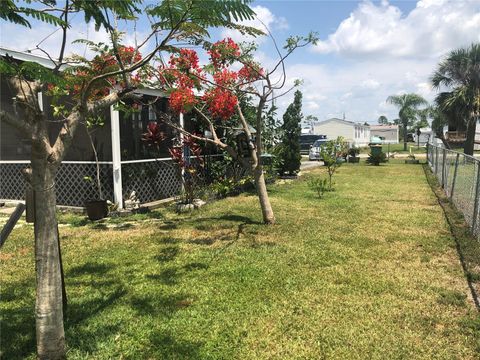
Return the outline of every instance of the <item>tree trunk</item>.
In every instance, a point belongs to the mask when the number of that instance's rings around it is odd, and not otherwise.
[[[32,183],[35,190],[35,255],[37,288],[36,299],[36,329],[37,351],[39,359],[64,359],[66,355],[65,350],[65,339],[63,321],[63,299],[60,254],[56,213],[56,202],[54,182],[55,174],[55,168],[46,161],[46,155],[36,158],[32,155]]]
[[[267,190],[263,170],[263,166],[259,163],[253,170],[255,183],[260,204],[262,212],[263,220],[265,224],[275,224],[275,217],[272,209]]]
[[[403,125],[403,129],[404,145],[404,151],[407,151],[407,123],[404,123]]]
[[[474,145],[476,129],[476,118],[472,118],[467,124],[467,129],[466,140],[464,146],[464,153],[468,155],[473,155],[474,149]]]

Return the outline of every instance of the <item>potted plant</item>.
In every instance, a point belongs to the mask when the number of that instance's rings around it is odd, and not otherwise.
[[[97,198],[86,199],[84,203],[86,210],[88,218],[93,221],[98,220],[105,218],[108,214],[108,207],[107,200],[104,198],[100,178],[100,166],[97,153],[96,148],[91,135],[92,129],[96,126],[103,126],[103,119],[99,117],[87,119],[86,126],[86,132],[90,142],[94,155],[96,166],[96,177],[95,181],[89,176],[84,177],[85,180],[90,182],[93,187],[96,188]]]
[[[360,152],[360,151],[357,147],[353,146],[352,148],[349,148],[347,153],[348,155],[348,162],[351,163],[359,163],[360,158],[357,156]]]

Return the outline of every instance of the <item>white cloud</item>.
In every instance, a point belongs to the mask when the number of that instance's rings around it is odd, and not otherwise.
[[[386,60],[354,62],[343,67],[338,67],[321,64],[295,64],[287,67],[287,73],[291,84],[291,79],[300,77],[304,79],[304,83],[301,88],[304,95],[304,115],[316,115],[321,121],[333,116],[341,118],[345,112],[346,119],[350,121],[375,123],[380,115],[385,115],[390,119],[398,118],[398,109],[391,105],[386,103],[386,98],[391,95],[408,92],[416,92],[432,102],[435,94],[428,82],[428,77],[431,73],[438,59],[419,62],[412,59],[405,59],[396,61],[393,66],[391,61]],[[283,114],[284,109],[293,99],[293,95],[289,94],[278,101],[279,114]]]
[[[260,5],[252,7],[252,8],[256,14],[256,18],[252,20],[247,20],[238,23],[242,25],[256,28],[266,33],[266,28],[271,31],[281,29],[288,29],[288,24],[287,20],[283,17],[278,17],[271,12],[268,8]],[[255,40],[256,43],[263,43],[267,38],[266,36],[258,37],[254,37],[246,36],[242,34],[238,31],[231,29],[224,29],[221,34],[222,38],[230,37],[237,42],[247,41],[251,41]]]
[[[377,80],[373,79],[366,79],[361,83],[361,87],[365,89],[367,89],[374,90],[379,88],[380,87],[380,83]]]
[[[453,49],[468,45],[473,42],[480,41],[480,1],[432,0],[420,0],[410,13],[404,14],[396,7],[384,0],[380,4],[367,1],[360,3],[347,18],[340,23],[335,31],[313,48],[314,52],[322,54],[321,60],[328,60],[323,64],[295,64],[288,67],[287,72],[289,79],[302,77],[305,81],[301,91],[305,94],[320,94],[322,100],[305,96],[306,109],[303,113],[315,115],[321,120],[334,116],[342,117],[344,112],[348,120],[375,123],[379,115],[385,115],[390,119],[398,118],[398,109],[385,101],[389,95],[414,92],[432,101],[436,94],[430,85],[429,78],[444,55]],[[282,102],[287,104],[293,100],[290,93]],[[342,61],[332,61],[332,56],[342,59]],[[313,100],[319,107],[311,106]]]
[[[337,53],[344,56],[353,57],[365,57],[372,58],[376,56],[399,58],[404,57],[422,58],[427,57],[434,58],[444,54],[446,50],[457,47],[461,44],[466,44],[480,40],[480,2],[476,0],[455,1],[433,0],[418,1],[416,8],[404,17],[400,9],[384,1],[379,6],[369,1],[362,2],[348,18],[342,21],[334,33],[314,47],[315,51],[322,53]]]

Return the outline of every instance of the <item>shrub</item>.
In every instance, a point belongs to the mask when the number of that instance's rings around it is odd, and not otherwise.
[[[368,163],[377,166],[381,163],[385,163],[386,161],[386,154],[382,152],[375,154],[370,153],[369,156],[366,161]]]
[[[325,192],[330,190],[328,178],[313,178],[308,182],[309,188],[313,191],[317,193],[318,198],[322,198]]]

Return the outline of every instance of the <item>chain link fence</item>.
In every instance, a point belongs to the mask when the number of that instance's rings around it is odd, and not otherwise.
[[[427,145],[427,159],[430,167],[447,195],[456,207],[464,216],[474,235],[480,240],[480,160],[468,155],[447,149],[443,147],[431,144]]]

